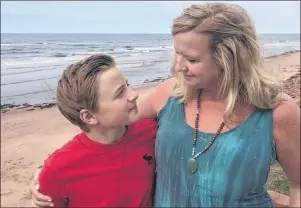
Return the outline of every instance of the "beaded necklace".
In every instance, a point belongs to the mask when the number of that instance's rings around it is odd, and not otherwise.
[[[212,138],[207,146],[204,147],[204,149],[196,154],[195,155],[195,150],[197,139],[197,138],[199,119],[200,100],[201,91],[198,93],[197,102],[196,116],[195,123],[195,128],[194,135],[192,152],[192,156],[188,161],[187,166],[188,172],[192,174],[196,172],[198,164],[197,163],[196,158],[198,157],[206,151],[208,150],[215,140],[222,130],[225,124],[224,122],[221,123],[216,133]]]

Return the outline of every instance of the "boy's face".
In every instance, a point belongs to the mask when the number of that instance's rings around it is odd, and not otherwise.
[[[99,76],[99,109],[94,115],[97,119],[101,126],[109,128],[124,125],[128,125],[133,123],[138,120],[138,111],[136,103],[137,97],[138,99],[138,94],[129,87],[127,81],[123,75],[118,68],[114,67],[106,70],[102,72]]]

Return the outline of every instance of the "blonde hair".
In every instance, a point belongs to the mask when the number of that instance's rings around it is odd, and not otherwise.
[[[101,54],[96,54],[89,57],[74,64],[69,65],[64,71],[59,81],[57,88],[57,94],[56,96],[58,108],[63,115],[65,117],[73,124],[78,126],[84,131],[88,132],[89,130],[85,123],[80,119],[80,110],[85,109],[89,110],[92,112],[96,112],[98,109],[99,98],[98,94],[99,90],[99,81],[98,76],[100,72],[106,69],[112,68],[115,66],[115,62],[113,58],[109,56]]]
[[[281,89],[280,81],[277,77],[263,69],[263,58],[259,44],[257,40],[255,28],[252,21],[245,10],[239,6],[223,3],[207,3],[199,5],[193,5],[183,11],[182,15],[175,19],[172,26],[172,34],[173,36],[179,33],[187,32],[192,30],[197,33],[206,35],[209,39],[212,58],[217,66],[223,70],[219,77],[220,85],[219,93],[227,97],[225,101],[226,105],[224,116],[225,122],[230,121],[234,107],[239,97],[245,102],[250,104],[257,109],[272,109],[279,100],[274,97]],[[176,82],[172,91],[172,96],[178,97],[181,102],[189,101],[192,97],[192,92],[188,88],[183,81],[183,77],[174,70],[175,61],[170,73],[175,77]]]

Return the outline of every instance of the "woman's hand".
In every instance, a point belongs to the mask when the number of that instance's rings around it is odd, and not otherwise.
[[[34,204],[38,207],[53,207],[52,201],[50,197],[42,194],[39,191],[39,187],[38,180],[39,174],[41,170],[40,168],[35,174],[35,175],[30,187],[30,191],[32,195],[32,200]]]

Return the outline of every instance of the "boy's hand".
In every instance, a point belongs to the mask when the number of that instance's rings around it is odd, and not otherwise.
[[[39,187],[38,180],[39,174],[41,170],[42,169],[38,169],[35,175],[30,187],[30,191],[32,195],[32,200],[35,206],[36,205],[38,207],[53,207],[52,201],[50,197],[42,194],[39,191]]]

